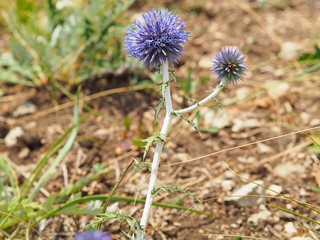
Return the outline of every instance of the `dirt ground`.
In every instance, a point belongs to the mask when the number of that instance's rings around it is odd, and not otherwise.
[[[274,207],[287,208],[320,222],[320,216],[304,206],[274,193],[265,191],[262,186],[255,186],[246,198],[227,198],[253,180],[265,187],[269,187],[298,201],[311,204],[319,209],[320,195],[312,187],[320,187],[320,165],[319,156],[309,152],[307,148],[312,142],[308,134],[320,133],[320,84],[319,71],[297,77],[306,67],[295,60],[304,52],[313,51],[313,46],[320,42],[320,2],[316,0],[224,1],[202,1],[180,0],[176,1],[151,1],[147,4],[138,1],[131,10],[132,17],[138,11],[145,11],[160,6],[178,10],[187,24],[187,30],[191,32],[191,38],[186,47],[182,60],[176,68],[178,79],[184,82],[190,68],[197,88],[191,94],[191,98],[202,99],[217,83],[210,70],[211,60],[220,48],[231,45],[239,47],[245,53],[250,71],[238,85],[228,86],[218,97],[222,110],[214,102],[202,108],[196,117],[201,127],[206,128],[214,126],[220,128],[217,133],[198,133],[183,121],[176,119],[164,148],[157,186],[176,185],[187,188],[202,200],[203,204],[196,203],[192,198],[179,193],[169,196],[162,194],[156,201],[170,202],[183,201],[183,205],[218,216],[214,218],[157,207],[153,208],[147,235],[154,239],[320,239],[320,226]],[[72,150],[67,156],[55,177],[45,188],[50,193],[58,192],[62,187],[86,175],[90,170],[93,163],[102,162],[110,167],[110,172],[83,190],[82,195],[109,193],[133,158],[142,159],[143,150],[131,144],[132,140],[145,138],[153,133],[153,110],[158,100],[158,92],[149,89],[136,91],[129,87],[131,74],[122,74],[91,80],[84,84],[82,99],[87,96],[86,104],[95,109],[81,125],[79,135]],[[14,163],[21,174],[30,171],[51,145],[72,122],[72,108],[65,96],[53,100],[49,88],[33,89],[20,86],[4,86],[5,94],[0,100],[0,131],[2,139],[9,131],[18,126],[25,132],[13,147],[5,147],[4,140],[0,139],[0,153],[7,156]],[[48,220],[42,235],[49,239],[72,239],[73,234],[93,218],[85,216],[74,218],[63,216]],[[133,176],[128,176],[115,194],[145,199],[149,172],[143,171]],[[183,91],[173,83],[172,92],[175,110],[192,104],[182,97]],[[119,208],[139,219],[142,212],[142,205],[120,203]],[[114,239],[124,238],[119,229],[127,224],[105,223],[104,230],[112,233]],[[15,117],[17,108],[28,102],[36,106],[36,111],[32,114]],[[114,95],[107,92],[100,97],[89,99],[95,93],[128,86]],[[131,123],[129,130],[124,126],[125,119],[130,119]],[[146,159],[151,162],[153,148]],[[315,128],[307,134],[301,130]]]

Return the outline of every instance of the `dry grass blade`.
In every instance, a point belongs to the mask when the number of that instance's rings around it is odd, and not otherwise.
[[[281,138],[297,134],[315,130],[320,129],[320,126],[316,126],[316,127],[309,128],[301,130],[300,130],[286,134],[281,135],[273,137],[260,140],[246,144],[241,145],[236,147],[233,147],[225,149],[215,152],[198,157],[191,159],[185,161],[168,164],[159,168],[163,168],[176,165],[188,163],[196,161],[202,159],[212,156],[222,153],[245,147],[251,146],[256,144],[278,139]]]

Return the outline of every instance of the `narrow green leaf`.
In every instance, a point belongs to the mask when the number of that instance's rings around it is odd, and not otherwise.
[[[139,162],[135,168],[135,169],[132,175],[134,175],[140,171],[141,169],[146,168],[148,168],[151,172],[151,169],[152,163],[148,162]]]
[[[167,192],[170,195],[172,195],[174,190],[175,191],[176,191],[187,194],[188,195],[195,199],[196,201],[202,204],[202,203],[198,197],[193,193],[191,192],[186,188],[182,188],[178,186],[174,185],[172,186],[163,186],[153,190],[152,193],[154,195],[160,195],[162,191],[163,192]]]

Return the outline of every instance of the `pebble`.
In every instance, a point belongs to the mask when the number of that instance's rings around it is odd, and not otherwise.
[[[287,41],[282,44],[280,53],[279,54],[280,57],[285,60],[289,60],[296,59],[298,52],[298,51],[302,49],[304,47],[301,44],[293,42]]]
[[[284,231],[290,235],[291,236],[297,233],[298,232],[296,228],[292,222],[289,222],[285,224],[284,227]]]
[[[15,117],[24,116],[22,115],[32,114],[36,112],[37,110],[36,104],[35,106],[34,104],[30,102],[27,102],[17,108],[13,113],[13,116]]]
[[[231,189],[235,186],[235,182],[231,180],[222,180],[220,184],[221,184],[222,189],[227,192],[231,190],[233,190]]]
[[[253,128],[260,127],[260,124],[258,120],[256,119],[248,119],[244,120],[238,119],[234,119],[233,125],[231,130],[234,132],[238,132],[245,129],[249,128]]]
[[[280,194],[282,192],[283,188],[283,187],[279,185],[273,184],[274,185],[270,185],[266,191],[266,194],[270,196],[276,196]],[[271,189],[271,190],[269,190],[269,189]],[[272,191],[271,191],[272,190],[274,190]]]
[[[264,89],[265,87],[267,91],[270,96],[274,98],[277,98],[287,93],[289,88],[290,88],[290,85],[286,82],[277,81],[273,80],[274,81],[270,80],[272,81],[267,81],[264,85]]]
[[[93,133],[93,137],[94,136],[102,140],[106,140],[109,136],[111,132],[109,129],[107,129],[101,128],[97,130]]]
[[[9,133],[8,133],[4,139],[5,145],[8,147],[12,147],[16,145],[18,141],[18,138],[22,136],[24,133],[21,127],[16,127],[12,129],[11,129]]]
[[[258,147],[260,153],[271,153],[275,151],[269,146],[265,144],[261,143],[257,143],[257,147]]]
[[[251,197],[247,195],[261,195],[264,191],[264,189],[254,183],[249,183],[234,191],[233,191],[229,198],[228,196],[223,200],[227,203],[229,203],[242,207],[248,207],[258,205],[264,203],[265,199],[264,198],[260,198],[256,196]],[[258,184],[261,185],[265,184],[260,180],[254,181]]]
[[[198,64],[199,64],[199,68],[206,69],[210,69],[212,66],[212,59],[211,61],[210,56],[206,56],[202,58],[201,58]]]
[[[200,111],[200,116],[202,116],[204,120],[204,126],[207,127],[216,127],[220,129],[230,125],[231,123],[231,118],[232,118],[228,112],[229,111],[220,111],[222,110],[213,111],[209,108],[205,108],[201,110]]]
[[[271,215],[271,212],[267,210],[267,208],[263,205],[260,206],[261,211],[252,215],[248,218],[248,222],[254,224],[252,225],[257,226],[260,221],[264,221],[268,219]]]
[[[18,155],[18,156],[20,159],[24,159],[28,157],[30,153],[30,149],[26,147],[22,148]]]
[[[275,176],[278,176],[283,178],[287,178],[291,176],[294,177],[298,176],[304,173],[305,172],[305,168],[301,165],[289,162],[281,164],[277,166],[276,166],[273,172]]]

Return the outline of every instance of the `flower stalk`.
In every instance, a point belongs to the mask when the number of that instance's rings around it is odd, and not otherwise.
[[[157,178],[158,170],[160,162],[160,156],[164,145],[164,141],[158,140],[156,145],[156,149],[154,155],[152,163],[151,173],[146,201],[144,208],[142,217],[140,223],[141,227],[146,227],[148,218],[150,213],[151,205],[152,207],[153,197],[152,192],[155,187]],[[172,118],[172,114],[173,110],[170,89],[169,72],[168,65],[168,61],[165,61],[162,65],[162,70],[164,89],[164,98],[166,109],[166,113],[164,121],[161,130],[160,134],[166,137],[169,129],[170,123]],[[140,238],[143,239],[143,236]]]

